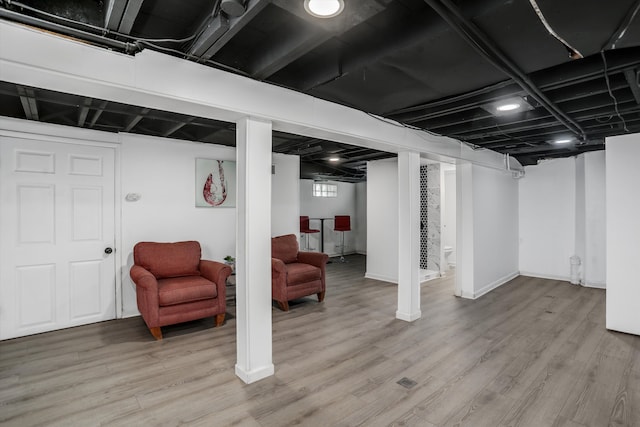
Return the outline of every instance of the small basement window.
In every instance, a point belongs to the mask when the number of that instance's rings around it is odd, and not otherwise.
[[[315,197],[337,197],[337,190],[338,188],[336,184],[320,183],[313,183],[313,190],[312,195]]]

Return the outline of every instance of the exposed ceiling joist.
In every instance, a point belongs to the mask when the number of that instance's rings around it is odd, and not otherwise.
[[[183,122],[174,124],[165,131],[162,136],[164,137],[168,137],[170,136],[188,124],[192,122],[195,118],[193,117],[189,117]]]
[[[39,120],[39,115],[34,91],[30,88],[25,88],[21,86],[17,86],[18,93],[25,115],[28,120]]]
[[[408,127],[430,131],[513,156],[528,165],[545,157],[572,156],[595,146],[577,142],[572,149],[548,143],[571,132],[600,148],[605,137],[640,131],[640,26],[640,0],[618,0],[604,4],[599,0],[581,0],[579,8],[572,2],[538,1],[547,15],[549,26],[543,26],[528,0],[349,0],[341,14],[329,19],[320,19],[305,12],[302,0],[241,0],[247,11],[238,17],[218,16],[220,0],[167,0],[145,3],[141,0],[55,1],[15,0],[0,2],[0,19],[10,20],[69,36],[85,42],[131,54],[143,49],[152,49],[258,79],[390,119]],[[213,120],[154,110],[142,114],[143,105],[128,105],[32,87],[34,97],[19,96],[15,84],[0,83],[1,114],[113,132],[130,132],[228,145],[235,144],[234,125]],[[338,178],[348,171],[346,180],[361,179],[368,151],[333,142],[274,132],[273,151],[300,156],[303,176]],[[522,96],[530,106],[511,114],[494,114],[498,102]],[[584,59],[571,61],[549,33],[555,31],[586,55]],[[541,102],[527,91],[546,97],[550,103]],[[329,163],[329,156],[338,154],[342,161]],[[324,163],[340,169],[322,169]],[[441,7],[438,14],[430,3]],[[605,59],[600,53],[606,43]],[[544,149],[531,152],[537,145]]]
[[[267,78],[310,51],[314,49],[331,38],[331,35],[321,30],[316,29],[311,32],[303,28],[299,33],[292,36],[290,33],[277,33],[266,42],[267,49],[262,50],[262,54],[251,62],[248,67],[248,73],[255,78],[261,80]]]
[[[254,78],[261,79],[267,78],[335,36],[339,35],[364,22],[384,9],[389,0],[381,2],[366,0],[359,3],[357,8],[350,8],[338,17],[323,24],[322,28],[317,25],[318,19],[310,16],[302,6],[302,1],[293,6],[290,1],[274,0],[275,5],[292,13],[309,22],[313,31],[309,31],[309,26],[297,30],[298,34],[284,33],[277,34],[264,44],[268,47],[262,50],[260,56],[256,57],[249,66],[249,72]]]
[[[87,98],[83,101],[83,104],[80,108],[78,116],[77,126],[79,127],[83,127],[84,125],[92,103],[92,99],[91,98]]]
[[[626,80],[637,103],[640,104],[640,71],[633,69],[625,69],[624,73]]]
[[[585,139],[585,133],[579,124],[565,113],[547,97],[515,63],[503,52],[493,42],[478,26],[465,17],[457,6],[448,0],[425,0],[470,46],[484,58],[520,85],[527,93],[533,97],[562,124],[579,138]]]
[[[134,116],[124,127],[123,132],[130,132],[147,114],[147,113],[151,110],[147,108],[143,108],[138,115]]]
[[[105,28],[125,34],[130,34],[141,7],[144,0],[109,0],[107,4],[105,19]]]
[[[97,110],[94,113],[89,123],[89,127],[93,127],[96,123],[107,106],[108,102],[106,101],[102,101],[99,106]]]
[[[352,46],[348,48],[349,51],[340,58],[339,62],[333,61],[326,61],[315,66],[304,74],[300,74],[289,80],[288,85],[303,91],[308,91],[374,63],[382,58],[392,55],[406,48],[413,46],[446,29],[446,26],[443,21],[435,19],[431,16],[423,14],[416,14],[412,19],[403,22],[402,26],[395,28],[393,36],[370,41],[365,45]]]
[[[620,23],[617,29],[612,34],[609,40],[605,44],[602,48],[602,50],[607,50],[616,48],[616,45],[625,34],[634,20],[640,12],[640,0],[636,0],[627,11],[624,18]]]
[[[230,25],[228,17],[221,13],[214,16],[210,16],[207,20],[202,31],[194,41],[188,53],[195,56],[202,57],[205,52],[226,32],[229,30]]]
[[[270,3],[270,0],[249,0],[247,4],[245,13],[238,17],[227,19],[226,24],[221,20],[221,26],[225,27],[224,31],[214,33],[209,36],[201,34],[193,45],[194,47],[198,43],[202,44],[203,49],[202,53],[193,53],[193,55],[201,57],[203,59],[209,59],[214,55],[225,45],[243,28],[253,19],[254,19],[265,6]]]

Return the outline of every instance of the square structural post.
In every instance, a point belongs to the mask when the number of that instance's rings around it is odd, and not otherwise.
[[[398,308],[396,312],[396,318],[411,322],[421,318],[420,301],[420,216],[420,157],[418,152],[400,152],[398,156],[398,207],[399,211],[398,220]]]
[[[236,375],[249,384],[274,374],[274,366],[272,362],[272,308],[271,285],[271,188],[272,126],[271,122],[248,118],[237,121],[237,255],[236,268],[237,362],[235,368]]]

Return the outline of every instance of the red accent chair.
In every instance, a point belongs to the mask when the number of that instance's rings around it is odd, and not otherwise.
[[[310,222],[309,216],[300,216],[300,233],[305,235],[306,241],[306,250],[309,250],[309,234],[313,234],[318,233],[321,231],[318,229],[312,229],[311,230],[309,220]]]
[[[282,311],[289,311],[288,301],[317,293],[319,302],[324,301],[325,291],[325,267],[328,260],[328,255],[320,252],[300,252],[295,234],[289,234],[272,238],[272,296]]]
[[[137,303],[140,312],[152,335],[158,340],[162,339],[161,327],[216,315],[216,326],[222,325],[225,317],[226,303],[226,281],[232,269],[224,263],[213,261],[201,260],[201,247],[197,241],[184,241],[186,242],[168,243],[142,242],[136,244],[133,251],[134,265],[130,271],[130,276],[136,285]]]
[[[351,231],[350,222],[350,215],[336,215],[334,219],[334,231],[342,232],[341,254],[340,261],[345,263],[344,254],[344,231]]]

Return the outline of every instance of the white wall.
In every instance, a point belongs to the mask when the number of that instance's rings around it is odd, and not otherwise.
[[[445,245],[453,248],[453,251],[448,258],[448,262],[450,266],[455,266],[456,262],[456,223],[457,219],[456,212],[456,174],[455,167],[448,168],[443,166],[443,197],[444,201],[443,205],[442,228],[442,239],[443,253]],[[443,258],[444,261],[444,253]]]
[[[569,259],[573,255],[580,256],[579,279],[584,286],[604,288],[606,275],[605,168],[605,152],[600,151],[584,153],[576,157],[546,161],[534,166],[526,166],[525,175],[520,181],[520,270],[523,275],[564,280],[570,280],[571,267]]]
[[[457,232],[458,262],[456,272],[456,294],[466,298],[475,299],[500,286],[518,275],[519,258],[518,253],[518,227],[519,221],[518,208],[518,182],[509,174],[499,171],[470,164],[459,164],[456,169],[456,187],[458,221]]]
[[[338,185],[338,195],[334,198],[329,197],[325,198],[312,196],[312,188],[313,180],[300,180],[300,215],[305,215],[311,218],[327,218],[324,222],[324,252],[332,256],[339,255],[342,233],[333,231],[335,215],[350,215],[352,231],[344,233],[345,245],[345,254],[355,252],[356,234],[355,230],[362,225],[356,223],[356,184],[330,181],[329,183]],[[320,233],[309,235],[310,246],[317,250],[321,250],[318,241]],[[320,229],[320,220],[311,220],[310,225],[312,229]]]
[[[367,182],[361,182],[356,184],[356,214],[354,236],[355,234],[355,252],[362,254],[366,254],[367,242]]]
[[[370,161],[367,165],[367,246],[366,277],[396,283],[398,279],[398,168],[397,158],[377,161]]]
[[[637,165],[640,154],[640,134],[612,137],[606,139],[606,260],[607,297],[606,302],[606,328],[613,330],[640,335],[640,287],[636,267],[640,258],[640,197],[638,197],[638,183],[640,183],[640,169]]]
[[[574,254],[575,236],[576,165],[575,158],[565,158],[546,161],[534,166],[525,166],[525,176],[519,180],[519,200],[520,268],[521,274],[526,275],[564,280],[570,280],[570,265],[569,258]]]
[[[275,168],[275,174],[272,174],[272,193],[271,216],[272,223],[271,230],[271,235],[276,236],[288,234],[294,234],[298,235],[299,227],[300,204],[299,199],[300,190],[299,169],[299,156],[288,155],[272,153],[272,163]]]
[[[482,295],[499,286],[518,275],[519,271],[518,233],[519,229],[518,181],[504,172],[473,165],[473,224],[474,234],[473,238],[474,252],[474,298]]]
[[[518,273],[518,181],[512,178],[510,174],[470,164],[463,164],[457,166],[457,173],[461,174],[457,190],[459,216],[462,226],[458,228],[458,245],[465,251],[466,257],[460,257],[457,279],[461,281],[462,297],[476,298],[515,277]],[[397,283],[398,278],[398,247],[397,176],[397,159],[368,162],[367,190],[368,228],[367,266],[366,277]]]
[[[585,165],[585,223],[584,236],[585,248],[583,262],[583,274],[585,286],[604,288],[606,283],[606,178],[606,155],[604,151],[584,153]]]
[[[586,179],[586,167],[585,156],[575,156],[575,170],[576,174],[575,181],[575,219],[574,217],[575,231],[574,253],[584,263],[586,251]],[[583,265],[578,267],[578,280],[580,280],[584,269],[586,266]]]
[[[227,255],[235,256],[236,208],[195,208],[195,161],[197,157],[235,161],[235,149],[216,145],[195,143],[129,134],[121,134],[121,183],[123,200],[127,193],[138,193],[143,197],[137,202],[122,201],[122,244],[119,251],[122,263],[123,303],[123,315],[129,316],[138,314],[136,302],[135,287],[128,274],[133,262],[132,246],[141,241],[153,241],[168,242],[190,240],[198,240],[202,246],[203,258],[221,260]]]

